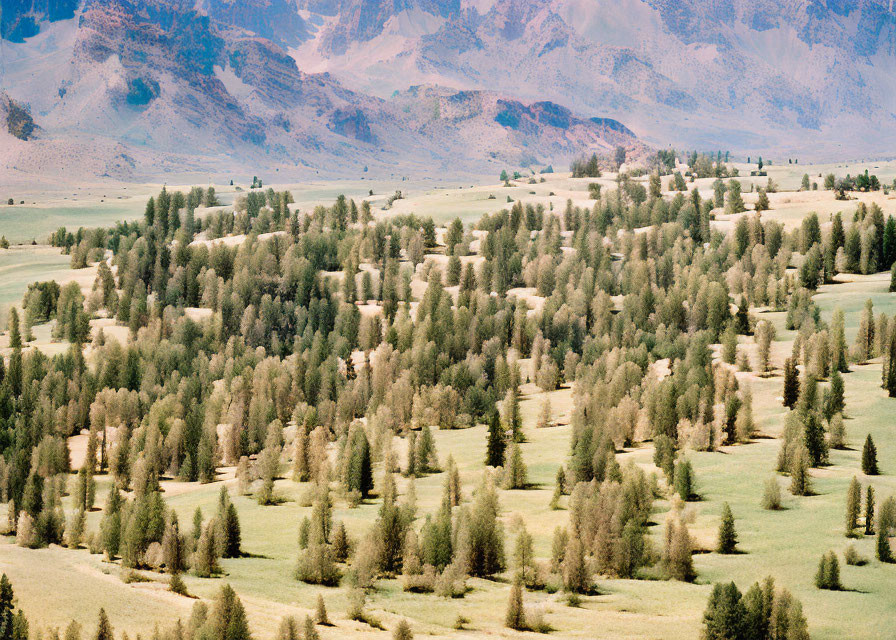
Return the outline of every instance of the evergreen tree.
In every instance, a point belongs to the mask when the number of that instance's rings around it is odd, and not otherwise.
[[[488,431],[486,457],[485,465],[493,467],[502,467],[504,464],[504,460],[506,445],[506,438],[499,416],[497,412],[493,412],[490,419]]]
[[[675,492],[685,501],[693,500],[696,496],[695,491],[695,484],[693,468],[689,460],[685,457],[676,465],[674,475],[674,484]]]
[[[851,481],[847,491],[846,512],[846,524],[845,528],[847,537],[853,537],[855,530],[858,525],[858,519],[861,506],[861,486],[855,476]]]
[[[315,623],[322,626],[330,626],[331,624],[330,620],[329,620],[325,604],[322,594],[319,594],[315,611]]]
[[[245,610],[239,598],[230,585],[225,584],[220,589],[215,599],[207,624],[213,637],[228,640],[251,640],[251,635]]]
[[[784,379],[783,402],[784,406],[792,409],[796,405],[799,395],[800,386],[797,367],[794,358],[790,357],[785,360],[784,373]]]
[[[865,535],[874,535],[874,489],[870,484],[866,491],[865,514]]]
[[[726,502],[723,507],[722,521],[719,529],[717,549],[719,553],[726,554],[731,554],[736,551],[737,539],[734,523],[734,518],[732,512],[728,503]]]
[[[879,561],[886,563],[892,563],[895,561],[892,552],[887,531],[887,527],[883,526],[879,526],[877,530],[876,547],[876,554]]]
[[[102,607],[99,612],[99,617],[97,630],[94,636],[94,640],[114,640],[114,633],[105,611]]]
[[[703,636],[704,640],[749,640],[753,638],[759,640],[759,636],[749,636],[747,625],[747,611],[741,594],[733,581],[726,585],[714,584],[706,609],[703,616],[704,630]]]
[[[842,586],[840,582],[839,561],[835,552],[830,551],[821,558],[815,580],[816,588],[830,590],[842,590]]]
[[[356,423],[350,430],[346,447],[343,481],[346,491],[358,493],[362,499],[366,499],[369,495],[373,488],[373,484],[370,449],[368,440],[363,427],[360,423]]]
[[[879,470],[877,460],[877,456],[876,447],[870,433],[869,433],[866,438],[863,448],[862,455],[862,471],[867,475],[879,475]]]
[[[792,494],[802,496],[811,495],[812,490],[811,485],[811,480],[809,474],[810,461],[808,452],[804,446],[800,446],[794,456],[790,471],[791,477],[791,485],[790,489]]]
[[[827,463],[828,455],[828,449],[823,425],[821,419],[815,411],[811,411],[806,414],[804,421],[804,431],[805,447],[809,455],[811,466],[818,467]]]

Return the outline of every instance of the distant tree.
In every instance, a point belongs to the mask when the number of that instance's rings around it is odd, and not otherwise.
[[[808,452],[804,446],[800,446],[793,458],[792,464],[790,469],[791,481],[790,491],[794,495],[802,496],[811,495],[812,490],[811,485],[811,480],[809,474],[810,460]]]
[[[892,563],[896,561],[893,556],[888,536],[887,527],[879,526],[877,530],[876,545],[876,554],[879,561],[886,563]]]
[[[862,453],[862,471],[867,475],[879,475],[879,470],[877,460],[877,456],[876,447],[870,433],[866,437]]]
[[[781,499],[780,486],[776,477],[773,476],[766,481],[762,501],[762,507],[767,510],[777,510],[781,509]]]
[[[369,442],[363,427],[359,422],[350,429],[344,455],[345,461],[343,479],[345,489],[349,492],[357,492],[363,499],[368,497],[373,488],[373,482]]]
[[[692,554],[692,544],[686,523],[671,521],[667,526],[671,529],[667,534],[668,538],[667,562],[667,568],[670,578],[686,582],[692,582],[696,576],[693,565]]]
[[[396,626],[393,632],[393,640],[413,640],[413,634],[409,623],[403,619]]]
[[[853,477],[847,490],[846,513],[846,522],[845,531],[847,537],[853,537],[855,530],[858,525],[858,520],[861,504],[861,486],[856,477]]]
[[[719,531],[717,549],[719,553],[726,554],[730,554],[736,552],[737,536],[734,525],[734,518],[728,502],[724,503],[722,519]]]
[[[581,540],[576,536],[570,536],[566,545],[561,566],[565,591],[572,593],[586,593],[590,588],[590,579],[584,554],[584,549]]]
[[[330,620],[329,620],[325,604],[322,594],[318,594],[317,604],[315,611],[315,620],[316,624],[324,626],[330,626],[331,624]]]
[[[842,586],[840,580],[839,561],[835,552],[831,551],[824,555],[820,561],[815,580],[816,587],[820,589],[831,590],[842,590]]]
[[[865,535],[874,535],[874,508],[875,498],[874,489],[870,484],[866,490],[865,513]]]
[[[504,458],[507,441],[501,422],[500,418],[497,412],[492,412],[489,424],[487,440],[486,460],[485,462],[487,466],[500,467],[504,465]]]
[[[505,473],[505,488],[510,489],[524,489],[528,486],[527,471],[526,466],[523,460],[519,443],[513,443],[509,459]]]
[[[680,496],[682,500],[687,501],[694,499],[696,497],[695,490],[695,482],[693,468],[689,460],[684,458],[676,465],[674,475],[674,484],[675,492]]]
[[[784,406],[792,409],[796,405],[799,395],[800,385],[799,380],[799,376],[795,361],[791,356],[785,360],[784,371],[784,379],[783,402]]]
[[[727,190],[728,199],[726,207],[726,214],[733,214],[740,213],[746,210],[741,193],[741,184],[739,180],[732,179],[728,181]]]
[[[104,609],[102,607],[99,612],[99,617],[97,630],[94,636],[94,640],[114,640],[114,632]]]
[[[703,618],[704,628],[703,636],[704,640],[747,640],[753,637],[757,638],[761,636],[750,636],[747,624],[747,611],[741,594],[733,581],[726,585],[714,584]]]
[[[759,189],[757,201],[754,207],[755,211],[760,212],[769,210],[770,206],[769,199],[767,193],[765,189]]]
[[[511,629],[522,631],[527,629],[525,614],[523,607],[523,588],[521,578],[515,577],[511,587],[505,619],[505,626]]]

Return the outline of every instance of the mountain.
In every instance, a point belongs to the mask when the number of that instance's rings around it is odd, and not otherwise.
[[[409,82],[433,82],[512,93],[523,98],[553,100],[583,113],[598,110],[621,121],[653,143],[703,148],[804,153],[890,153],[895,137],[892,126],[896,107],[896,84],[890,79],[896,52],[896,22],[892,0],[522,0],[466,0],[433,4],[423,0],[370,4],[361,0],[332,0],[328,15],[310,1],[303,4],[308,12],[320,11],[318,32],[296,50],[308,70],[329,71],[352,87],[385,95]],[[372,14],[359,7],[376,4],[382,9]]]
[[[59,5],[35,1],[16,4],[18,19],[4,8],[3,86],[12,100],[32,118],[37,132],[26,145],[19,138],[0,145],[0,158],[11,175],[40,172],[136,179],[170,173],[282,170],[288,174],[373,175],[430,174],[447,171],[496,173],[507,166],[542,166],[592,152],[606,153],[621,144],[636,158],[648,149],[625,124],[612,122],[601,111],[576,112],[546,100],[519,100],[514,94],[425,84],[405,85],[393,95],[379,96],[348,86],[328,72],[306,73],[296,48],[325,36],[318,18],[287,0],[88,0],[65,12],[57,11]],[[404,5],[390,5],[372,13],[364,2],[343,13],[343,30],[326,31],[331,47],[340,36],[375,26]],[[423,6],[430,11],[440,10],[437,1]],[[324,4],[318,10],[342,9]],[[85,159],[83,148],[95,151]]]
[[[893,147],[896,86],[888,72],[896,60],[896,22],[891,0],[215,0],[4,0],[0,23],[0,87],[36,127],[27,142],[0,132],[0,160],[11,174],[62,169],[76,162],[78,172],[132,179],[172,171],[233,171],[272,167],[298,173],[326,172],[339,175],[432,173],[446,170],[491,171],[502,167],[566,162],[575,155],[626,146],[634,158],[660,146],[792,155],[888,154]]]

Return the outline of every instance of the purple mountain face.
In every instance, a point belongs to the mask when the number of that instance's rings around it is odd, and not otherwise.
[[[423,173],[463,165],[474,171],[531,163],[562,163],[579,154],[627,146],[632,154],[647,153],[647,145],[773,153],[886,153],[891,151],[896,85],[884,80],[896,59],[896,21],[890,0],[728,0],[710,3],[689,0],[239,0],[7,0],[0,21],[5,66],[1,89],[34,120],[34,133],[9,145],[3,158],[23,170],[50,155],[63,164],[70,148],[87,143],[96,147],[95,162],[81,168],[103,174],[112,165],[127,178],[175,164],[288,167],[356,174],[359,167]]]

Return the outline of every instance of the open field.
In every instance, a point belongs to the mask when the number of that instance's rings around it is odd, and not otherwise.
[[[881,359],[855,366],[845,375],[847,450],[831,451],[831,465],[811,472],[816,496],[794,498],[787,490],[789,479],[779,475],[785,509],[767,512],[760,505],[764,482],[774,474],[786,409],[781,405],[783,359],[790,354],[796,332],[786,330],[784,312],[756,314],[776,325],[771,378],[739,371],[738,380],[752,388],[754,414],[761,437],[748,444],[723,447],[719,452],[687,452],[695,470],[700,500],[685,507],[695,548],[696,583],[596,578],[598,593],[584,598],[580,608],[567,606],[563,593],[527,592],[526,606],[542,608],[557,637],[685,640],[698,637],[712,583],[733,580],[743,590],[769,575],[801,600],[815,640],[893,638],[884,620],[896,607],[896,567],[876,561],[873,537],[850,541],[842,535],[846,489],[852,476],[875,488],[878,504],[896,492],[896,437],[892,417],[896,403],[881,387]],[[260,507],[251,496],[239,496],[233,467],[220,468],[217,482],[206,484],[163,481],[165,502],[176,511],[184,531],[198,506],[207,517],[214,513],[222,484],[228,487],[241,518],[243,558],[222,560],[224,576],[210,580],[184,575],[190,594],[210,599],[224,581],[230,583],[241,597],[258,640],[274,638],[282,616],[309,614],[322,592],[335,627],[319,629],[323,638],[386,638],[389,634],[346,619],[347,589],[314,587],[294,580],[299,522],[312,511],[304,502],[311,485],[292,482],[284,459],[275,489],[283,504]],[[166,591],[165,576],[145,570],[150,581],[126,584],[119,577],[120,567],[82,549],[23,549],[9,537],[0,539],[0,569],[11,577],[20,605],[36,625],[64,627],[72,618],[92,630],[99,607],[104,607],[116,628],[149,636],[155,626],[188,616],[195,600]],[[568,521],[567,511],[549,509],[557,470],[569,462],[573,400],[570,386],[546,393],[524,379],[521,409],[526,440],[521,446],[532,487],[526,490],[500,490],[501,520],[508,534],[506,550],[511,557],[518,518],[526,522],[538,560],[550,558],[553,530]],[[403,592],[399,579],[380,580],[368,596],[368,610],[390,629],[402,618],[411,618],[419,638],[524,637],[503,627],[511,571],[491,580],[471,579],[471,590],[462,600]],[[562,211],[568,200],[588,206],[588,180],[548,173],[545,183],[507,187],[495,184],[450,189],[416,186],[384,212],[379,193],[372,200],[375,217],[412,213],[432,216],[439,225],[459,216],[467,222],[508,206],[507,196]],[[68,257],[49,247],[15,246],[0,253],[0,318],[32,281],[77,279],[83,288],[91,285],[96,269],[69,271]],[[896,294],[889,293],[890,274],[840,275],[813,296],[827,323],[836,307],[844,310],[846,341],[852,345],[866,299],[873,300],[875,313],[896,314]],[[483,477],[486,436],[484,424],[465,429],[433,431],[442,467],[451,455],[457,463],[467,499]],[[808,212],[817,211],[823,224],[834,211],[852,212],[859,201],[837,202],[829,191],[773,193],[772,210],[762,214],[794,229]],[[818,590],[813,583],[820,556],[830,549],[841,555],[849,542],[870,562],[860,567],[840,565],[844,592]],[[340,497],[332,514],[357,541],[377,518],[381,502],[374,500],[352,509]],[[116,215],[140,217],[143,205],[134,196],[127,211],[42,207],[60,220],[76,219],[86,226],[109,223]],[[440,505],[446,474],[436,473],[415,480],[417,526]],[[741,554],[724,555],[713,552],[724,501],[734,510]],[[339,183],[291,188],[300,209],[330,201],[348,185]],[[861,444],[869,432],[876,443],[883,476],[867,477],[860,472]],[[663,526],[671,501],[659,498],[654,504],[649,537],[655,551],[663,546]],[[661,476],[653,461],[653,445],[646,443],[616,455]],[[805,167],[774,165],[768,172],[784,188],[797,188]],[[1,207],[0,232],[12,238],[49,221],[31,221],[35,211],[7,224],[18,231],[6,232],[3,215],[14,208]],[[49,341],[50,325],[35,327],[36,346],[49,354],[62,352],[66,345]],[[896,200],[882,193],[860,194],[861,201],[879,203],[886,214],[896,214]],[[550,397],[556,426],[540,429],[535,427],[545,398]],[[545,302],[531,287],[513,290],[537,310]],[[111,478],[100,476],[96,505],[103,506]],[[86,436],[78,435],[71,442],[73,458],[82,459]],[[410,285],[418,301],[425,290],[420,267]],[[358,180],[345,193],[360,200],[367,184]],[[98,509],[88,515],[88,530],[97,531],[102,513]],[[741,349],[756,357],[754,338],[741,337]],[[466,631],[451,628],[460,613],[471,620]],[[883,181],[890,181],[896,169],[892,162],[878,172]],[[831,165],[811,167],[811,173],[848,170]],[[115,327],[109,334],[126,341],[127,327]],[[404,460],[406,440],[395,440],[399,460]],[[399,494],[408,494],[409,480],[397,478]],[[445,255],[432,255],[426,259],[444,266]],[[698,187],[711,193],[711,181],[699,181]],[[362,306],[362,313],[381,310],[376,304]],[[220,198],[226,202],[234,193],[221,189]],[[605,189],[613,188],[612,178],[601,178]],[[190,310],[193,316],[204,319],[206,310]],[[71,496],[64,503],[71,513]]]

